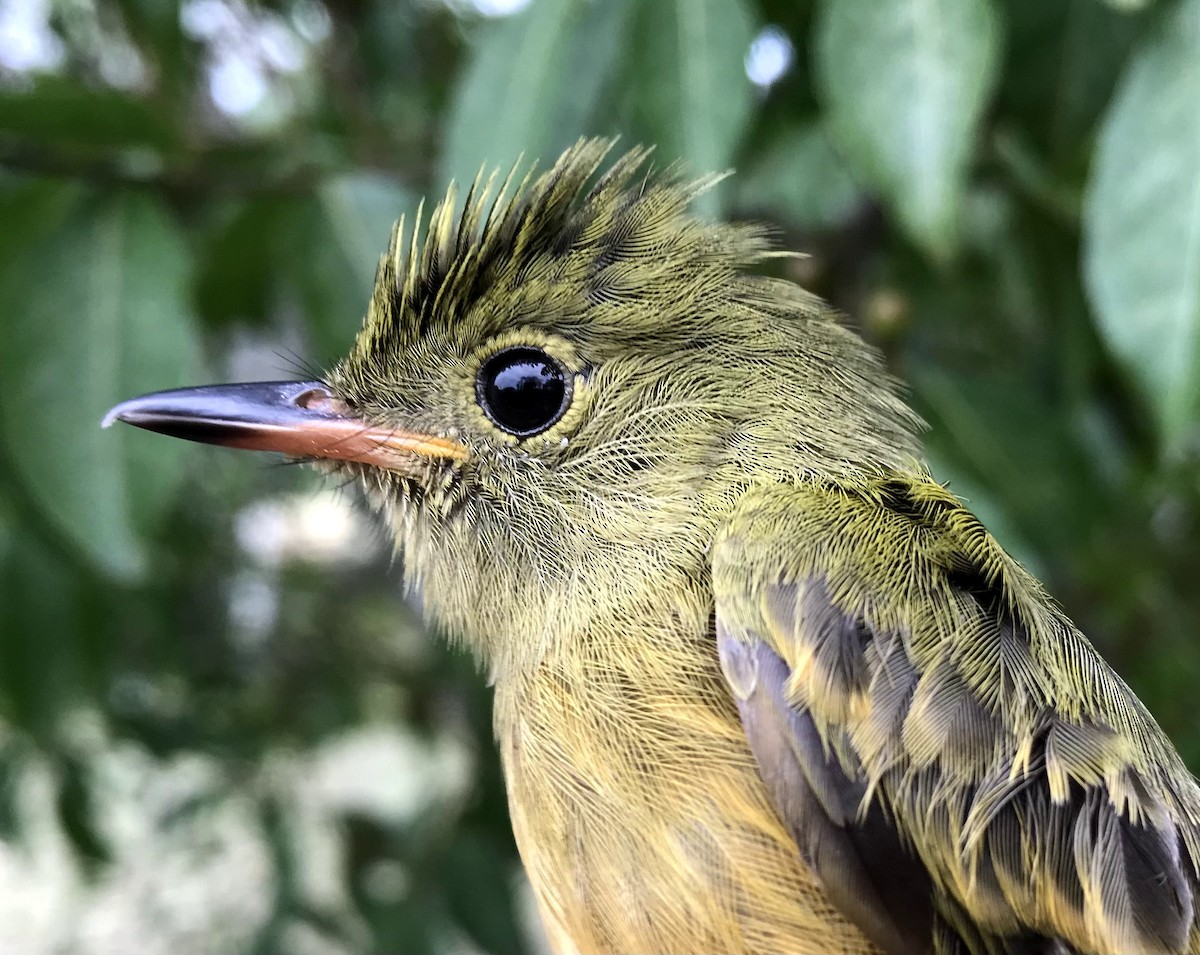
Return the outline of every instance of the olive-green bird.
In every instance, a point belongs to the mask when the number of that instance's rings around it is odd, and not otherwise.
[[[688,203],[715,180],[646,172],[646,151],[634,150],[603,170],[609,143],[579,143],[538,179],[475,190],[458,216],[453,189],[424,228],[399,229],[380,269],[364,327],[349,355],[320,382],[233,385],[158,393],[118,405],[111,418],[180,437],[319,460],[326,469],[358,477],[403,552],[406,577],[434,618],[461,635],[488,670],[515,835],[553,942],[561,952],[1198,952],[1200,788],[1142,704],[1042,589],[926,469],[917,435],[920,426],[875,353],[810,294],[757,268],[774,254],[761,228],[698,220]]]

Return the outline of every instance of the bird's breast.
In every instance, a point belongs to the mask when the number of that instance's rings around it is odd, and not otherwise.
[[[834,910],[806,868],[770,804],[719,671],[713,639],[707,632],[691,634],[653,623],[638,631],[585,638],[543,661],[533,673],[497,683],[497,724],[516,839],[551,935],[564,950],[619,952],[781,952],[871,951],[865,939]]]

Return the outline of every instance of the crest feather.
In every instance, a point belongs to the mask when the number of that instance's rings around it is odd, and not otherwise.
[[[482,168],[469,187],[460,213],[457,186],[452,182],[425,222],[423,200],[411,222],[402,216],[393,232],[388,251],[380,260],[374,299],[357,349],[369,349],[419,333],[433,318],[450,323],[463,314],[490,283],[496,271],[506,263],[521,262],[574,241],[587,242],[613,230],[621,216],[654,188],[670,189],[676,199],[670,206],[681,208],[725,178],[726,173],[690,178],[678,162],[657,173],[646,166],[652,150],[641,146],[630,149],[597,175],[616,144],[614,139],[581,139],[563,154],[550,169],[538,175],[533,164],[523,172],[520,159],[500,181],[497,172]],[[752,257],[768,254],[762,242],[747,245]]]

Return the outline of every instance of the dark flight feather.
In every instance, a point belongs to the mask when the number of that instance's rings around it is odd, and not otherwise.
[[[877,944],[890,952],[1180,952],[1196,950],[1197,843],[1200,838],[1200,792],[1149,715],[1079,633],[956,500],[937,484],[893,480],[854,487],[797,486],[750,492],[713,553],[721,661],[765,783],[802,853],[843,913]]]

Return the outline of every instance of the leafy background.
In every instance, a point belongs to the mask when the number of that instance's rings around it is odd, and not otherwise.
[[[0,948],[29,952],[179,952],[537,951],[541,944],[515,857],[490,738],[488,695],[468,660],[424,635],[399,598],[398,571],[352,496],[300,470],[97,424],[111,403],[138,392],[210,380],[300,375],[333,361],[353,336],[392,220],[453,178],[524,156],[548,159],[583,132],[657,144],[661,162],[682,156],[698,171],[736,167],[739,174],[703,200],[703,213],[773,221],[785,245],[809,254],[790,267],[884,350],[928,421],[935,468],[1039,574],[1158,716],[1193,767],[1200,766],[1200,439],[1200,0],[531,0],[185,0],[0,0]]]

